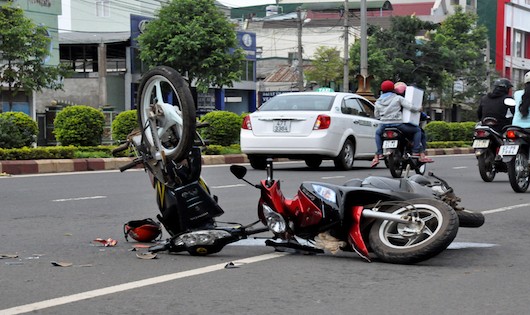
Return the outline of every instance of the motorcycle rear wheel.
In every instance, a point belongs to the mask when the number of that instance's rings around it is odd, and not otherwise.
[[[515,192],[520,193],[526,192],[529,186],[530,182],[530,175],[528,163],[528,154],[525,152],[520,150],[511,161],[508,162],[508,175],[511,187]]]
[[[405,264],[414,264],[428,259],[437,255],[447,248],[457,235],[459,223],[457,214],[450,206],[443,202],[437,200],[426,198],[413,199],[408,201],[384,210],[383,211],[403,216],[412,216],[419,219],[419,224],[406,224],[394,222],[386,220],[379,220],[374,223],[369,232],[369,243],[374,254],[381,260],[388,263]]]
[[[154,159],[161,160],[168,158],[177,161],[182,161],[189,153],[195,140],[196,120],[196,112],[192,94],[186,81],[176,70],[166,66],[159,66],[147,72],[143,77],[139,87],[139,95],[137,103],[138,122],[142,131],[142,142],[149,150]],[[161,125],[164,120],[171,121],[165,127]]]
[[[485,150],[484,153],[478,156],[478,163],[479,173],[481,177],[484,182],[492,182],[496,176],[496,172],[493,167],[493,162],[494,158],[493,153],[489,150]]]
[[[397,149],[391,153],[387,158],[389,162],[388,163],[388,167],[393,178],[401,178],[402,176],[403,171],[402,164],[402,152],[398,149]]]

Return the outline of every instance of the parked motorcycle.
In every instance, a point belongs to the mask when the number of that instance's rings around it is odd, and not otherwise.
[[[497,118],[489,117],[485,117],[477,124],[474,130],[473,144],[472,144],[478,163],[479,174],[484,182],[492,182],[498,172],[508,172],[507,165],[498,156],[498,152],[503,143],[503,135],[494,129],[498,124]]]
[[[530,180],[529,155],[530,149],[530,132],[522,128],[515,126],[506,126],[503,133],[504,139],[503,145],[500,148],[498,153],[503,162],[507,164],[507,168],[510,185],[514,191],[519,193],[526,192],[529,186]]]
[[[442,180],[432,181],[421,175],[415,175],[410,178],[394,179],[380,177],[352,180],[344,185],[336,185],[314,182],[304,182],[292,200],[285,197],[280,188],[280,181],[273,178],[273,159],[267,160],[267,177],[254,186],[244,178],[248,170],[243,166],[233,165],[229,168],[234,175],[260,190],[260,198],[258,204],[258,220],[247,225],[222,223],[215,219],[225,213],[201,176],[201,162],[200,145],[205,144],[196,131],[195,120],[185,116],[194,114],[187,90],[179,73],[169,67],[158,67],[146,73],[141,83],[138,112],[139,131],[130,135],[126,144],[116,148],[115,153],[129,147],[138,155],[135,160],[120,168],[121,172],[142,163],[154,187],[160,213],[157,217],[171,237],[149,248],[151,254],[162,251],[177,252],[186,251],[192,255],[208,255],[218,252],[226,245],[259,233],[272,232],[274,236],[265,243],[277,249],[308,253],[323,253],[325,249],[334,252],[338,250],[355,251],[369,262],[374,256],[379,260],[392,263],[413,264],[433,257],[446,249],[456,236],[459,226],[480,226],[484,222],[482,214],[463,210],[458,205],[459,200],[448,185]],[[299,243],[299,239],[307,239],[308,245]],[[194,132],[194,138],[189,135],[190,131]]]
[[[426,164],[419,161],[418,158],[413,157],[412,150],[413,144],[412,140],[396,127],[386,127],[382,134],[383,144],[383,153],[385,157],[385,164],[389,169],[391,174],[394,178],[398,178],[402,177],[404,171],[409,170],[407,169],[413,170],[418,174],[424,174],[426,170]]]

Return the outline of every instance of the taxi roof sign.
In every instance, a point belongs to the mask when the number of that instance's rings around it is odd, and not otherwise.
[[[331,88],[327,87],[319,87],[321,88],[317,88],[316,91],[319,92],[333,92],[335,91]]]

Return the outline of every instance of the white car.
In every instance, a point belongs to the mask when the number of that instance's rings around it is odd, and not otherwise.
[[[256,169],[265,169],[267,157],[282,157],[305,160],[308,167],[318,168],[324,159],[332,159],[336,167],[343,170],[351,170],[355,159],[371,160],[376,152],[375,132],[380,122],[374,118],[374,105],[367,99],[357,94],[336,92],[296,92],[276,95],[264,104],[256,111],[246,116],[243,122],[240,136],[241,150],[247,155],[252,167]]]

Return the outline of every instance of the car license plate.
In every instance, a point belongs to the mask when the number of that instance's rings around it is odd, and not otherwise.
[[[386,149],[397,148],[398,144],[398,140],[386,140],[384,141],[383,142],[383,149]]]
[[[477,139],[473,141],[473,148],[487,148],[489,145],[489,139]]]
[[[499,152],[498,154],[502,156],[507,156],[516,155],[516,154],[518,151],[519,145],[504,145],[500,147]]]
[[[290,127],[291,121],[289,120],[274,120],[273,123],[273,132],[278,132],[285,133],[290,132]]]

